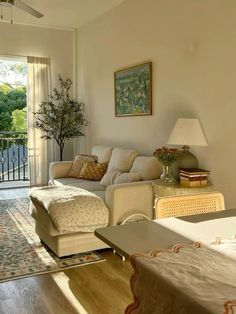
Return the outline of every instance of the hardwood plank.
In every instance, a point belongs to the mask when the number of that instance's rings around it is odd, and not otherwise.
[[[70,269],[63,272],[32,277],[8,282],[0,284],[0,314],[52,314],[56,313],[63,314],[72,314],[76,313],[85,314],[119,314],[124,313],[124,309],[132,300],[129,281],[132,270],[129,261],[122,262],[120,257],[113,254],[111,250],[103,250],[100,254],[108,260],[105,262],[88,265]]]
[[[94,265],[90,265],[82,269],[70,270],[66,271],[67,276],[72,279],[71,284],[71,288],[72,290],[78,298],[80,302],[85,308],[89,310],[88,313],[102,313],[106,314],[111,313],[123,313],[126,306],[131,300],[131,294],[129,286],[129,278],[132,271],[129,262],[122,262],[119,256],[111,254],[107,256],[108,262]],[[84,282],[87,285],[84,287]],[[91,300],[95,300],[92,303]]]

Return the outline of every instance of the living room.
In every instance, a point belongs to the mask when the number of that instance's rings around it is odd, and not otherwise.
[[[90,1],[85,4],[81,1],[47,1],[25,0],[26,3],[44,14],[42,19],[34,19],[22,12],[13,11],[13,24],[9,24],[8,13],[5,20],[0,23],[0,56],[24,57],[33,56],[51,59],[51,87],[57,86],[58,73],[73,80],[73,97],[85,103],[85,112],[88,122],[85,132],[85,137],[68,141],[64,150],[63,160],[70,161],[79,153],[91,153],[92,146],[99,145],[136,149],[143,155],[151,156],[156,148],[165,145],[178,118],[197,118],[200,122],[208,144],[206,147],[192,146],[191,150],[198,158],[200,167],[211,171],[210,179],[216,189],[224,195],[226,209],[236,208],[236,195],[234,191],[235,170],[233,165],[236,157],[236,149],[233,143],[235,125],[234,120],[234,95],[236,76],[234,72],[235,60],[236,40],[234,35],[236,7],[234,0],[158,0]],[[67,270],[66,274],[60,272],[52,278],[39,276],[35,279],[29,278],[1,284],[5,309],[0,304],[0,313],[31,313],[38,311],[44,313],[55,313],[55,302],[60,304],[62,313],[121,313],[120,309],[131,302],[131,294],[129,286],[129,277],[132,272],[131,267],[123,264],[119,258],[111,253],[105,257],[109,262],[107,268],[101,263]],[[141,116],[115,117],[114,73],[120,69],[134,66],[147,62],[152,62],[152,114]],[[122,299],[119,310],[101,310],[103,294],[96,296],[92,281],[92,277],[100,283],[93,284],[97,289],[107,289],[107,296],[111,290],[110,299],[115,298],[114,293]],[[59,153],[56,143],[50,151],[50,157],[45,165],[48,170],[49,161],[59,161]],[[18,293],[26,300],[20,304],[20,311],[17,307]],[[39,293],[40,299],[31,299],[30,290],[34,291],[33,297]],[[105,307],[113,306],[104,295]],[[78,286],[83,298],[78,300]],[[11,289],[14,290],[15,297],[11,298]],[[88,284],[88,289],[83,290],[82,286]],[[120,272],[116,273],[116,268],[120,268]],[[104,282],[109,283],[106,288]]]

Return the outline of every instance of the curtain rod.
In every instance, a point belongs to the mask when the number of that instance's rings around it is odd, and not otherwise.
[[[13,58],[18,59],[25,59],[23,60],[27,61],[27,57],[31,57],[44,58],[50,59],[50,58],[48,55],[47,57],[43,56],[31,56],[33,55],[25,56],[21,55],[9,54],[1,54],[0,52],[0,59],[3,58],[8,58],[8,59],[10,58],[15,59]]]
[[[26,61],[27,57],[27,56],[20,55],[10,54],[0,54],[0,58],[12,58],[21,59],[25,59]]]

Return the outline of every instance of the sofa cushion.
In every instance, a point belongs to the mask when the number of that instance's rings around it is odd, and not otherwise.
[[[34,203],[38,203],[45,208],[57,229],[62,234],[67,234],[71,232],[94,232],[96,228],[107,226],[109,219],[109,211],[102,199],[93,193],[86,190],[75,187],[67,186],[46,186],[42,187],[34,187],[30,189],[28,194],[30,198]]]
[[[142,180],[152,180],[160,178],[161,173],[162,169],[162,164],[158,161],[156,157],[151,157],[139,156],[135,158],[133,165],[130,171],[130,173],[139,173],[141,177]]]
[[[106,173],[101,180],[100,184],[106,187],[110,185],[114,184],[115,179],[123,173],[118,170],[112,170],[114,171],[110,171],[106,172]]]
[[[54,185],[60,186],[65,185],[70,186],[77,187],[88,190],[89,191],[104,191],[105,189],[106,188],[102,185],[101,185],[99,181],[92,181],[80,179],[70,178],[57,178],[59,179],[54,179],[51,184]]]
[[[138,156],[138,152],[137,151],[132,149],[114,148],[112,152],[111,158],[108,167],[108,171],[112,171],[117,170],[121,172],[128,172],[130,169],[136,156]]]
[[[101,181],[101,184],[107,187],[108,186],[113,184],[117,184],[133,182],[140,181],[141,179],[141,177],[139,173],[134,173],[136,172],[130,173],[124,173],[117,170],[113,170],[115,171],[110,171],[106,173],[103,177]]]
[[[79,178],[80,172],[85,162],[85,161],[96,162],[97,160],[97,156],[93,155],[77,154],[74,159],[70,169],[68,172],[67,177],[78,178]]]
[[[92,155],[93,155],[97,156],[98,162],[101,163],[107,162],[108,163],[110,159],[113,147],[107,146],[97,145],[92,148]]]
[[[92,162],[85,162],[83,165],[78,178],[88,180],[100,181],[101,179],[104,175],[107,169],[108,164],[106,162],[102,163]]]
[[[136,182],[141,180],[141,178],[140,174],[136,172],[131,172],[133,173],[122,173],[118,176],[115,178],[114,183],[115,184],[119,184],[132,182]]]
[[[92,191],[92,193],[96,194],[98,196],[102,199],[103,199],[104,203],[106,200],[106,191],[105,190],[103,191]]]

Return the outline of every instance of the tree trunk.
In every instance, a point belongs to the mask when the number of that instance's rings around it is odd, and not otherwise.
[[[64,145],[60,145],[60,161],[64,160],[63,159],[63,153]]]

